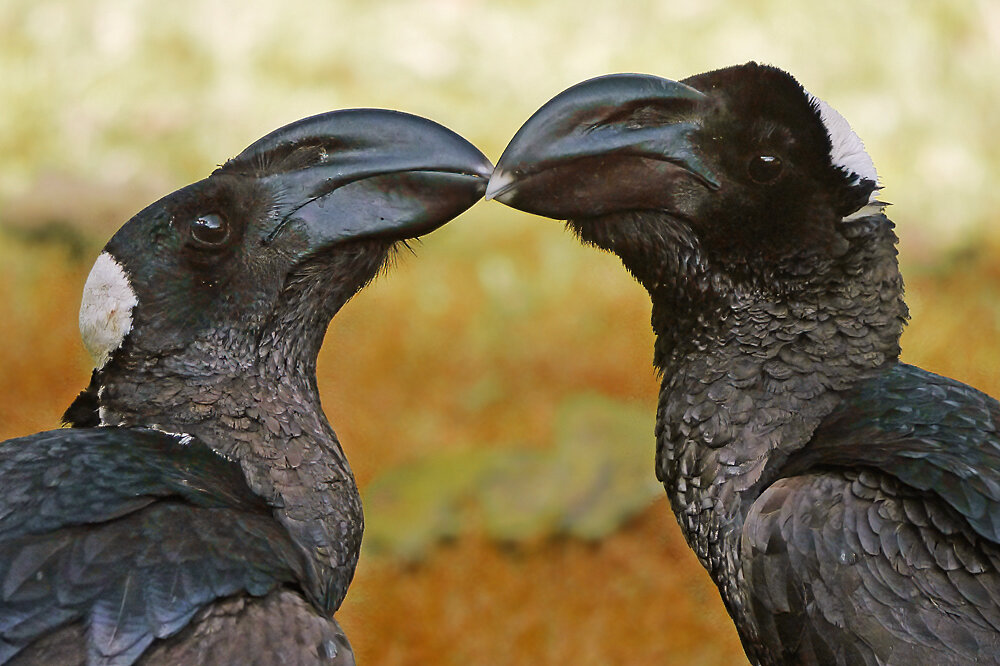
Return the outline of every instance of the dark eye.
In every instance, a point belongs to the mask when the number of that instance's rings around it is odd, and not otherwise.
[[[193,239],[199,244],[208,247],[215,247],[224,243],[229,238],[229,225],[222,217],[216,214],[206,214],[198,217],[192,222],[190,232]]]
[[[779,177],[783,169],[782,161],[779,157],[771,155],[759,155],[752,158],[748,165],[748,173],[751,179],[757,183],[764,184],[772,182]]]

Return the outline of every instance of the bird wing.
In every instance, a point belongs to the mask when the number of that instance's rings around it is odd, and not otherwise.
[[[894,364],[879,375],[856,386],[844,396],[837,409],[822,422],[808,445],[788,461],[783,475],[787,476],[819,466],[871,467],[882,471],[917,489],[934,493],[961,515],[981,537],[1000,544],[1000,403],[989,396],[957,381],[906,364]]]
[[[265,503],[249,491],[236,464],[223,459],[197,440],[140,428],[60,429],[0,443],[0,664],[8,660],[26,646],[59,627],[82,619],[88,627],[88,653],[91,664],[131,664],[155,638],[168,636],[180,630],[202,606],[215,599],[244,591],[261,596],[281,581],[295,580],[302,570],[300,555]]]
[[[785,658],[801,663],[963,663],[1000,661],[1000,544],[996,520],[1000,520],[1000,407],[995,400],[958,382],[906,365],[897,365],[854,388],[818,429],[807,446],[787,461],[780,477],[752,504],[744,524],[740,556],[748,597],[747,604],[765,645],[780,645]]]

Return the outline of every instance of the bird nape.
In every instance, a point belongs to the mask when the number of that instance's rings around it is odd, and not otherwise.
[[[973,388],[899,362],[899,339],[907,314],[896,256],[893,224],[883,213],[873,163],[845,119],[780,69],[750,63],[675,81],[641,75],[611,75],[581,83],[550,100],[521,127],[498,162],[486,196],[528,212],[565,220],[582,241],[613,252],[651,295],[655,363],[662,376],[656,432],[656,469],[686,539],[717,585],[751,661],[760,664],[1000,663],[1000,404]]]
[[[214,664],[218,663],[353,664],[353,652],[333,616],[344,598],[358,559],[363,523],[359,491],[340,445],[321,408],[315,373],[317,355],[330,319],[380,270],[396,243],[425,234],[458,215],[481,197],[492,166],[477,149],[453,132],[426,119],[385,109],[334,111],[294,123],[260,139],[205,179],[149,205],[116,233],[97,260],[85,286],[80,315],[81,334],[97,365],[89,386],[66,413],[68,428],[5,441],[0,448],[0,663],[35,664]]]

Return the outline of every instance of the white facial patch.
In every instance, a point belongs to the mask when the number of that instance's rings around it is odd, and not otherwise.
[[[821,99],[809,94],[810,101],[817,107],[822,121],[826,129],[832,145],[830,158],[833,164],[856,176],[858,180],[866,179],[877,183],[877,173],[873,162],[866,151],[863,143],[856,133],[852,130],[847,120],[837,111]]]
[[[138,303],[136,295],[122,266],[107,252],[103,252],[96,261],[88,277],[84,288],[79,317],[79,326],[83,342],[99,370],[106,363],[112,352],[119,348],[132,326],[132,310]]]

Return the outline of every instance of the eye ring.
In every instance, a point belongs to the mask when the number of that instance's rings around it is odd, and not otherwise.
[[[748,164],[747,169],[749,177],[755,182],[759,184],[767,184],[775,181],[783,173],[783,163],[780,157],[775,155],[761,154],[753,157]]]
[[[230,238],[230,226],[224,217],[214,213],[200,215],[193,220],[190,226],[190,234],[195,243],[205,248],[216,248],[222,245]]]

